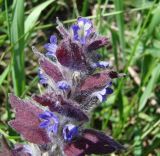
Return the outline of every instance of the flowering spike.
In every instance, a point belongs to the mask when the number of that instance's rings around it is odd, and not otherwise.
[[[38,74],[40,79],[40,83],[44,84],[45,93],[32,96],[32,100],[22,100],[11,94],[10,97],[10,102],[13,109],[15,109],[15,118],[9,122],[10,126],[23,136],[27,141],[34,144],[22,145],[16,148],[11,149],[11,154],[15,156],[21,155],[25,156],[36,155],[34,156],[45,155],[43,154],[50,156],[55,155],[78,156],[82,156],[94,154],[103,155],[122,150],[123,148],[121,145],[103,133],[95,130],[84,128],[84,124],[89,121],[90,114],[94,107],[105,101],[109,95],[113,93],[111,86],[114,78],[124,77],[124,74],[119,74],[109,68],[109,63],[105,61],[101,61],[100,55],[97,50],[98,49],[105,46],[109,48],[110,46],[109,39],[104,36],[100,36],[95,30],[92,23],[89,19],[80,16],[75,23],[67,30],[57,17],[57,29],[58,29],[63,39],[59,42],[57,42],[57,38],[54,34],[50,38],[49,43],[44,45],[47,53],[44,55],[39,52],[35,47],[32,47],[33,51],[39,58],[39,62],[40,66]]]

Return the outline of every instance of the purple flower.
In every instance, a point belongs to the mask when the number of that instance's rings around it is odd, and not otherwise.
[[[113,92],[113,91],[109,86],[113,85],[111,84],[113,83],[110,83],[106,85],[105,88],[99,91],[97,91],[93,93],[92,92],[92,96],[96,96],[99,100],[101,102],[102,102],[106,101],[107,95],[114,93]]]
[[[95,68],[105,68],[109,67],[109,62],[101,61],[93,64],[92,63],[92,67]]]
[[[85,44],[86,42],[87,37],[90,35],[92,27],[92,22],[89,20],[85,18],[81,17],[79,19],[78,17],[77,24],[73,25],[72,26],[71,28],[73,32],[73,36],[74,40],[80,41],[81,44]]]
[[[55,57],[55,53],[57,48],[57,37],[54,35],[53,34],[50,38],[50,43],[45,44],[44,47],[48,52],[47,51],[46,56],[51,57]]]
[[[66,91],[64,90],[69,90],[70,88],[70,84],[69,86],[68,82],[64,81],[59,81],[57,84],[59,89],[63,90]]]
[[[66,127],[63,128],[63,136],[65,141],[70,141],[75,137],[78,135],[78,127],[72,124],[68,124],[64,126]]]
[[[40,83],[44,85],[47,84],[48,79],[47,78],[40,67],[38,69],[38,75]]]
[[[42,128],[48,129],[46,130],[49,132],[54,132],[52,133],[57,134],[58,131],[59,119],[54,113],[49,111],[45,111],[44,113],[40,114],[39,113],[39,118],[43,120],[40,124],[39,126]]]
[[[73,26],[71,27],[73,31],[73,36],[74,40],[80,41],[79,40],[79,36],[78,32],[80,28],[78,27],[80,26],[73,24],[75,25],[71,25]]]

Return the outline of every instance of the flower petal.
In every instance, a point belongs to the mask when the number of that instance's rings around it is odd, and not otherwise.
[[[64,126],[63,131],[63,136],[65,141],[71,141],[74,137],[78,135],[78,127],[72,124],[68,124]]]
[[[47,128],[49,125],[49,120],[45,121],[44,121],[40,123],[39,127],[42,128]]]
[[[57,37],[55,35],[51,35],[50,39],[50,43],[55,44],[57,43]]]
[[[57,84],[59,89],[63,90],[67,90],[70,89],[70,86],[68,82],[66,81],[59,81]]]
[[[44,48],[48,51],[53,53],[54,54],[55,54],[57,47],[57,45],[49,43],[48,43],[44,45]]]
[[[78,25],[72,25],[71,28],[73,32],[73,36],[74,40],[80,41],[79,40],[79,36],[78,32],[80,28],[79,27]]]
[[[106,94],[112,94],[113,92],[114,91],[110,88],[106,88]]]

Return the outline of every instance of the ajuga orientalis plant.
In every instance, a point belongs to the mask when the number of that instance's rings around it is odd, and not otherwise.
[[[50,42],[44,45],[46,51],[45,55],[41,54],[34,46],[33,49],[34,53],[39,57],[39,74],[40,83],[45,86],[45,91],[40,95],[33,95],[29,100],[23,100],[10,93],[9,97],[11,106],[15,111],[15,118],[9,122],[9,125],[19,133],[28,142],[25,144],[15,145],[15,147],[9,150],[3,140],[3,144],[4,148],[0,154],[0,155],[15,156],[82,156],[94,154],[101,155],[109,154],[109,153],[121,151],[123,146],[110,137],[101,132],[94,129],[85,129],[85,123],[89,121],[92,110],[106,100],[108,95],[114,91],[111,88],[113,79],[123,77],[125,74],[119,74],[109,68],[110,64],[104,61],[100,61],[100,56],[97,51],[100,47],[110,47],[110,43],[108,38],[97,33],[90,20],[79,16],[76,23],[72,25],[69,29],[66,29],[61,22],[57,18],[57,28],[62,38],[62,40],[58,42],[56,36],[52,35],[50,38]]]

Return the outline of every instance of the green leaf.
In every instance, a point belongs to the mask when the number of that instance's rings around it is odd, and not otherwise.
[[[155,149],[159,147],[160,147],[160,138],[155,138],[155,139],[152,143],[152,144],[146,147],[144,151],[144,155],[150,155],[148,154],[154,151],[154,149]]]
[[[136,125],[134,131],[135,135],[134,133],[134,149],[133,153],[134,151],[134,156],[141,156],[142,154],[142,139],[141,138],[142,132],[139,126],[140,125]]]
[[[142,95],[140,99],[139,107],[139,111],[141,111],[145,106],[148,99],[149,98],[150,98],[152,91],[153,90],[160,75],[160,64],[158,64],[154,69],[152,73],[152,74],[151,78],[146,87],[145,90]]]
[[[53,2],[56,0],[49,0],[47,1],[46,1],[39,5],[35,7],[26,19],[25,22],[25,33],[29,32],[35,25],[40,15],[45,8]]]
[[[160,3],[157,8],[154,10],[153,11],[153,16],[149,25],[147,32],[147,36],[150,37],[150,36],[155,29],[156,26],[160,24],[160,17],[159,19],[160,11]]]
[[[10,70],[10,65],[8,65],[8,66],[3,72],[0,76],[0,87],[7,76]]]
[[[119,30],[118,32],[120,44],[120,46],[123,56],[123,63],[125,64],[126,59],[125,46],[125,41],[124,26],[124,15],[123,13],[124,9],[123,5],[124,1],[116,0],[114,0],[115,7],[116,11],[122,11],[121,13],[116,15],[116,19]]]
[[[14,90],[16,95],[21,95],[25,87],[25,78],[24,61],[24,0],[15,0],[15,7],[12,14],[13,18],[11,25],[11,44],[13,47],[12,51],[13,61],[12,72],[13,80]]]
[[[146,54],[150,54],[152,56],[156,58],[160,58],[160,49],[158,48],[156,48],[152,47],[154,48],[149,48],[146,50]]]

